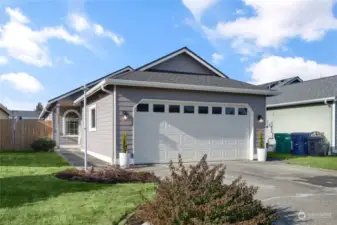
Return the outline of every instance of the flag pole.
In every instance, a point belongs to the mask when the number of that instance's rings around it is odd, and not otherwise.
[[[84,98],[83,103],[84,107],[83,114],[83,121],[84,137],[84,167],[86,171],[87,169],[87,123],[87,103],[86,94],[87,88],[85,84],[84,87]]]

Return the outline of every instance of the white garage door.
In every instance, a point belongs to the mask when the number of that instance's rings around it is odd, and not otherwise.
[[[249,153],[250,119],[248,107],[231,104],[170,102],[151,101],[147,101],[138,104],[134,110],[134,149],[135,163],[166,163],[172,160],[176,161],[179,153],[182,155],[184,161],[198,161],[204,154],[208,154],[208,160],[249,159]]]

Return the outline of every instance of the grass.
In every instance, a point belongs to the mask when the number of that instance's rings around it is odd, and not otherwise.
[[[337,156],[327,156],[323,157],[313,156],[300,156],[289,154],[273,152],[268,152],[268,158],[283,160],[287,160],[286,163],[296,165],[312,167],[317,168],[328,169],[333,170],[337,170]]]
[[[22,225],[26,224],[43,225],[93,225],[98,224],[103,225],[107,224],[111,225],[116,224],[127,214],[131,212],[142,200],[141,193],[146,197],[151,197],[154,193],[153,184],[119,184],[115,185],[78,182],[72,182],[58,179],[51,174],[71,167],[68,163],[55,153],[51,152],[42,153],[24,152],[0,152],[0,224]]]

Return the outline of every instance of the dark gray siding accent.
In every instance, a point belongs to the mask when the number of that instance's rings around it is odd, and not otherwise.
[[[168,100],[185,101],[208,102],[240,103],[246,103],[251,107],[254,113],[254,123],[255,131],[254,137],[255,143],[254,150],[258,143],[258,138],[257,131],[263,129],[266,125],[263,123],[259,124],[255,122],[258,114],[259,115],[266,119],[266,108],[265,106],[266,100],[264,96],[238,94],[205,92],[177,90],[168,90],[152,88],[137,88],[118,86],[116,90],[116,108],[117,122],[116,151],[119,152],[121,148],[121,142],[122,132],[127,131],[129,150],[132,151],[133,143],[133,125],[132,118],[126,121],[122,120],[123,111],[126,111],[129,115],[133,115],[133,108],[141,99],[155,99]]]
[[[96,103],[96,114],[97,120],[96,131],[89,131],[89,124],[87,124],[87,150],[104,156],[109,157],[113,160],[113,94],[108,94],[101,91],[87,99],[87,111],[86,113],[87,117],[87,121],[89,121],[89,113],[88,108]],[[83,140],[80,146],[84,147]],[[109,89],[112,91],[112,88]],[[82,111],[83,113],[83,106]],[[84,140],[84,138],[81,139]]]
[[[218,76],[217,75],[203,65],[198,62],[190,56],[185,53],[176,56],[159,64],[152,67],[147,70],[169,71],[180,72],[186,73],[207,74]]]

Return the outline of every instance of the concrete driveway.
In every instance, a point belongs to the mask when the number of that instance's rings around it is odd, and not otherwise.
[[[264,163],[247,161],[229,161],[224,163],[227,165],[227,176],[224,182],[229,183],[237,177],[241,175],[248,184],[259,187],[257,198],[261,199],[265,204],[277,207],[282,218],[277,224],[329,224],[333,225],[337,224],[337,172],[284,164],[279,162],[268,162]],[[143,168],[140,170],[152,171],[159,176],[166,176],[168,173],[168,165],[156,165]]]

